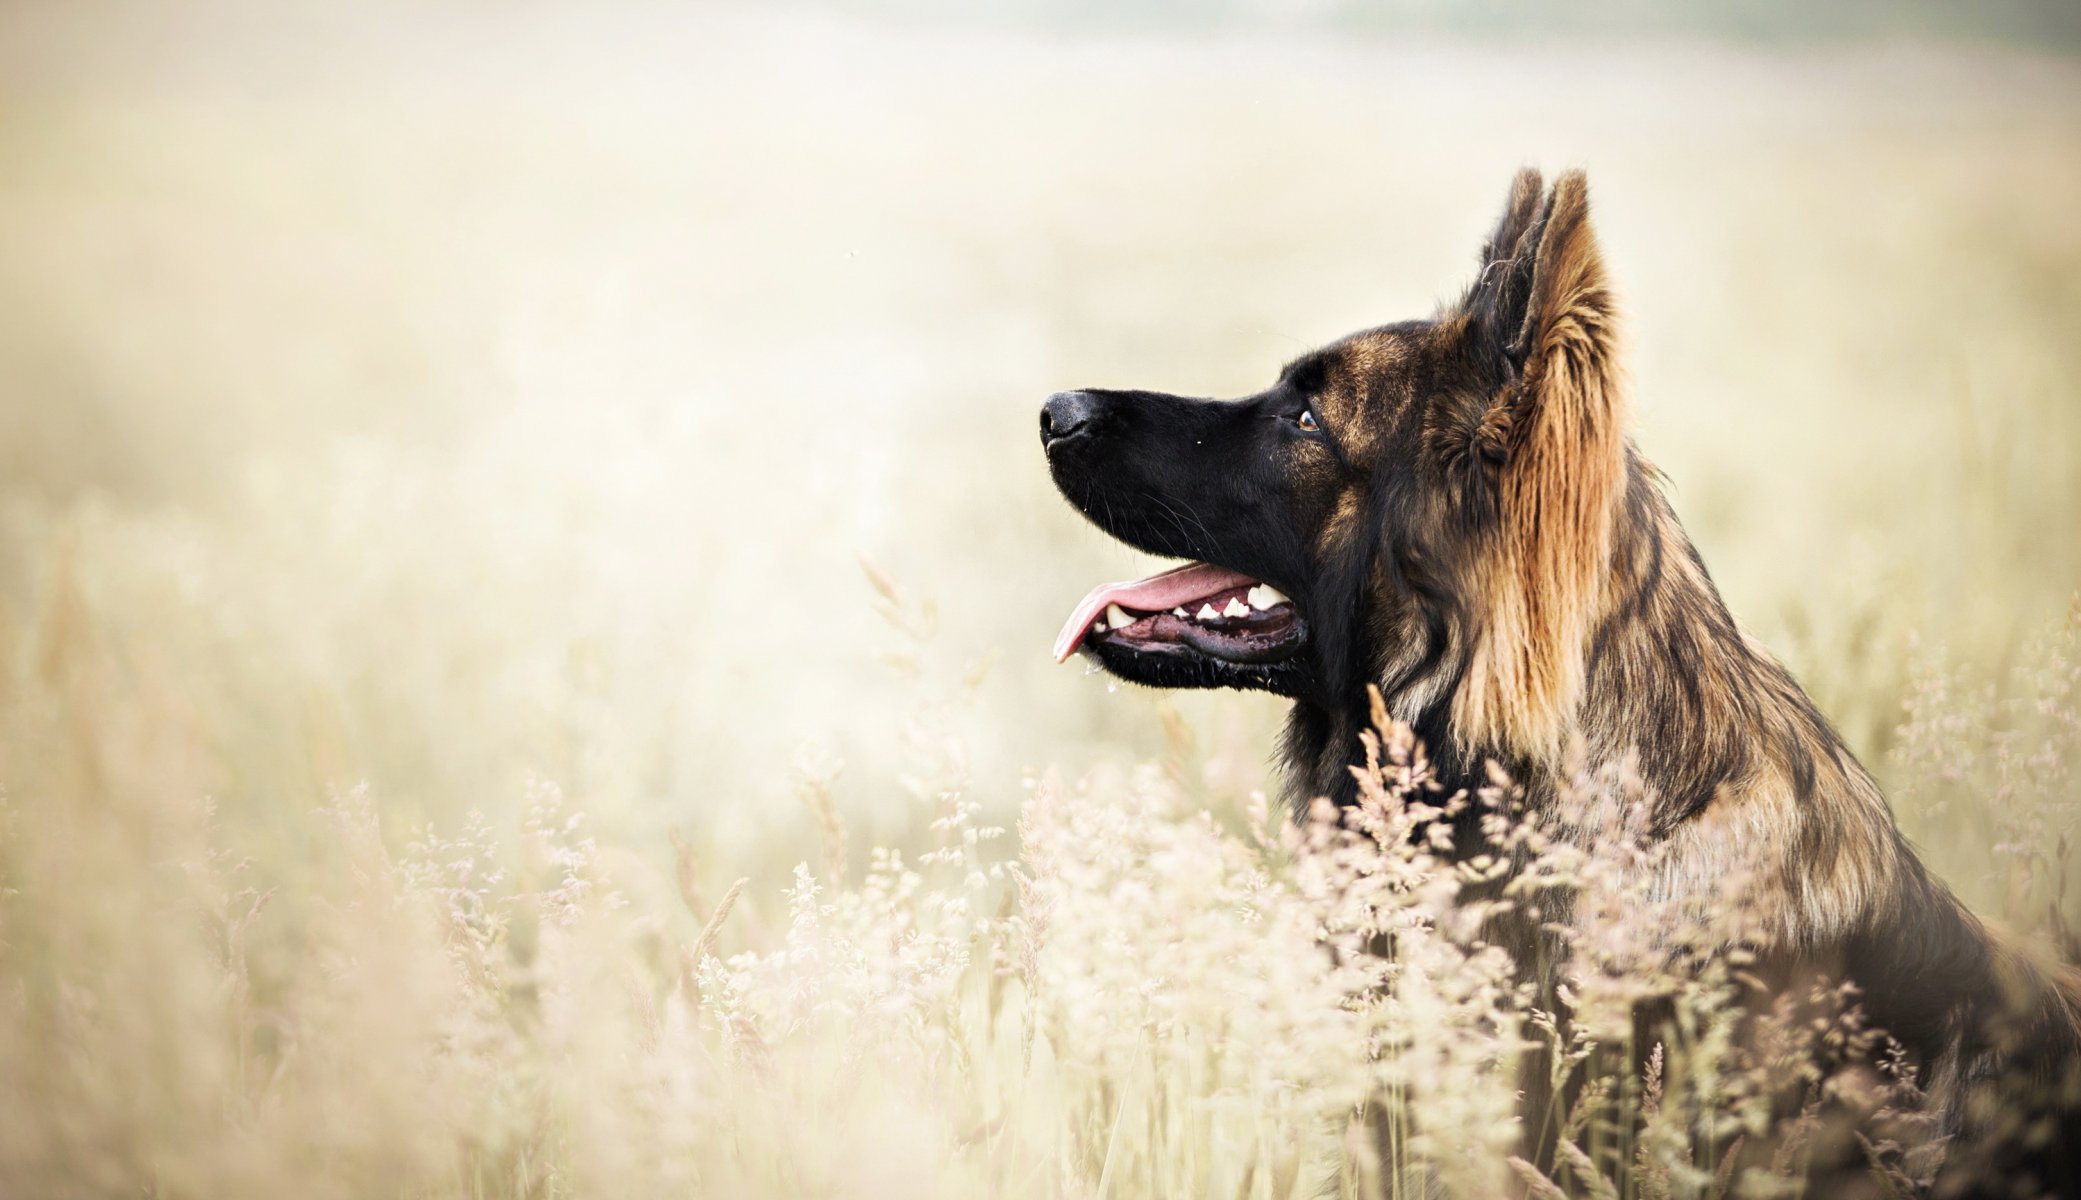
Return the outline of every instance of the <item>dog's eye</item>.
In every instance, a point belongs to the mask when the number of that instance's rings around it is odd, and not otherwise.
[[[1320,431],[1320,426],[1311,410],[1303,410],[1296,419],[1296,424],[1302,431],[1311,433]]]

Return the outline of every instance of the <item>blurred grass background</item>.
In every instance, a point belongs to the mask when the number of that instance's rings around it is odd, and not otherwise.
[[[2067,5],[1712,5],[1196,7],[1033,4],[997,10],[895,1],[867,6],[361,4],[6,5],[0,20],[0,644],[25,660],[61,625],[109,665],[109,679],[202,749],[189,784],[213,797],[226,850],[287,876],[322,833],[310,814],[334,789],[363,781],[393,824],[519,821],[531,774],[559,780],[602,843],[666,863],[666,827],[686,828],[701,861],[770,895],[816,847],[816,821],[793,799],[801,756],[848,763],[832,792],[864,845],[915,841],[915,811],[891,798],[907,729],[958,727],[980,800],[1008,815],[1028,770],[1158,754],[1188,730],[1229,793],[1267,785],[1276,700],[1131,694],[1046,657],[1054,626],[1091,583],[1146,569],[1054,497],[1033,436],[1038,401],[1056,388],[1100,384],[1229,396],[1258,389],[1287,357],[1358,327],[1427,312],[1458,291],[1514,168],[1586,166],[1631,335],[1639,434],[1739,617],[1788,661],[1869,761],[1884,765],[1917,652],[1997,678],[2081,584],[2081,79]],[[901,581],[926,651],[878,618],[858,554]],[[1955,876],[1949,829],[1917,809],[1902,818]],[[973,703],[939,711],[971,679]]]

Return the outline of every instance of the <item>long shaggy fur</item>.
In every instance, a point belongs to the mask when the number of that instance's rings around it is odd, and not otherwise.
[[[1963,1139],[1975,1172],[2027,1173],[2065,1195],[2077,1190],[2074,1103],[2081,1044],[2081,976],[1995,937],[1927,872],[1898,830],[1875,782],[1786,671],[1735,624],[1644,461],[1624,440],[1625,406],[1612,301],[1590,228],[1583,176],[1563,175],[1548,195],[1543,215],[1517,234],[1536,175],[1520,175],[1491,248],[1515,242],[1509,260],[1483,264],[1483,279],[1504,281],[1493,300],[1479,286],[1462,309],[1478,325],[1488,304],[1511,312],[1508,284],[1531,269],[1523,326],[1507,352],[1514,372],[1479,431],[1501,446],[1495,530],[1475,553],[1472,634],[1447,733],[1466,761],[1496,758],[1529,773],[1535,794],[1562,744],[1579,744],[1594,761],[1634,755],[1657,800],[1652,825],[1666,840],[1659,891],[1709,898],[1731,878],[1743,877],[1760,916],[1766,975],[1853,979],[1873,1020],[1907,1046],[1948,1129],[1978,1133],[2033,1109],[2044,1115],[2037,1134]]]
[[[1962,1135],[1950,1184],[1995,1177],[2068,1195],[2081,1193],[2081,976],[1992,934],[1924,868],[1898,830],[1876,783],[1788,673],[1735,623],[1647,463],[1629,440],[1617,314],[1580,171],[1546,184],[1530,169],[1517,175],[1468,293],[1436,317],[1363,331],[1296,360],[1265,393],[1220,404],[1146,392],[1077,392],[1078,436],[1050,443],[1050,465],[1065,494],[1111,534],[1156,553],[1205,559],[1274,583],[1293,596],[1309,628],[1306,654],[1274,663],[1148,656],[1111,642],[1095,651],[1108,670],[1139,683],[1266,688],[1295,700],[1284,747],[1296,797],[1354,798],[1353,767],[1372,691],[1425,741],[1447,786],[1480,787],[1500,764],[1538,805],[1559,794],[1568,760],[1633,761],[1653,795],[1647,824],[1662,847],[1659,893],[1712,901],[1736,877],[1761,924],[1754,935],[1766,980],[1852,979],[1871,1019],[1903,1043],[1948,1131]],[[1321,431],[1294,434],[1293,415],[1305,411]]]

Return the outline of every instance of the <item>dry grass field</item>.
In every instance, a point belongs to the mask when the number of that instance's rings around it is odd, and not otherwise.
[[[1453,296],[1517,166],[1586,166],[1631,339],[1638,433],[1738,616],[1785,659],[1889,787],[1901,824],[1981,911],[2071,947],[2081,912],[2081,609],[2081,60],[2012,44],[1912,40],[1492,39],[1278,22],[1165,31],[873,20],[808,8],[221,4],[159,8],[16,4],[0,9],[0,1185],[6,1196],[1053,1197],[1494,1194],[1511,1182],[1512,1062],[1539,1021],[1593,1073],[1622,988],[1534,1021],[1437,865],[1384,830],[1282,825],[1269,758],[1282,706],[1261,696],[1141,694],[1047,657],[1054,626],[1091,583],[1146,569],[1054,496],[1033,432],[1041,398],[1079,384],[1243,395],[1303,348]],[[1549,862],[1558,885],[1606,890],[1577,934],[1630,987],[1680,991],[1694,1031],[1653,1080],[1603,1075],[1639,1126],[1583,1125],[1557,1192],[1624,1197],[1784,1194],[1766,1174],[1716,1174],[1735,1140],[1766,1136],[1761,1064],[1730,1046],[1723,980],[1664,980],[1645,960],[1643,928],[1713,915],[1627,910],[1626,780],[1604,774],[1579,799],[1614,824],[1609,855]],[[1357,1116],[1370,1102],[1395,1154],[1383,1162]]]

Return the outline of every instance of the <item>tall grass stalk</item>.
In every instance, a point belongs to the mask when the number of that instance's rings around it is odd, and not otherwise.
[[[744,877],[704,899],[695,848],[678,834],[650,855],[604,848],[553,781],[525,783],[514,828],[474,814],[455,829],[397,827],[366,785],[339,790],[313,815],[311,856],[290,872],[226,853],[208,794],[209,732],[185,718],[178,690],[106,635],[61,562],[40,619],[9,634],[0,838],[0,1180],[11,1194],[546,1196],[630,1195],[1489,1196],[1509,1189],[1625,1200],[1798,1194],[1803,1165],[1839,1108],[1866,1114],[1872,1177],[1895,1189],[1927,1182],[1945,1151],[1918,1122],[1917,1092],[1858,1014],[1854,988],[1822,985],[1743,1018],[1745,919],[1737,880],[1711,905],[1657,895],[1640,782],[1626,764],[1580,764],[1556,806],[1534,809],[1501,773],[1474,794],[1441,791],[1419,742],[1383,715],[1365,741],[1359,805],[1284,818],[1260,792],[1233,828],[1192,801],[1180,761],[1029,778],[1015,837],[986,818],[957,737],[922,706],[901,781],[930,845],[915,857],[875,846],[856,874],[831,794],[836,764],[812,762],[803,787],[825,842],[822,873],[798,864],[786,885]],[[2019,692],[1975,701],[1962,725],[1931,673],[1901,733],[1913,768],[1943,734],[1950,776],[1999,788],[1994,851],[2026,866],[2012,900],[2043,905],[2035,929],[2067,931],[2063,783],[2075,749],[2076,616],[2044,640]],[[1528,1063],[1550,1076],[1553,1165],[1523,1159],[1521,1088]],[[1531,972],[1491,937],[1511,919],[1546,931],[1547,968]],[[896,624],[913,662],[930,658],[929,631]],[[1639,1042],[1633,1013],[1653,1001],[1671,1014]],[[1481,830],[1486,854],[1451,847],[1453,823]]]

